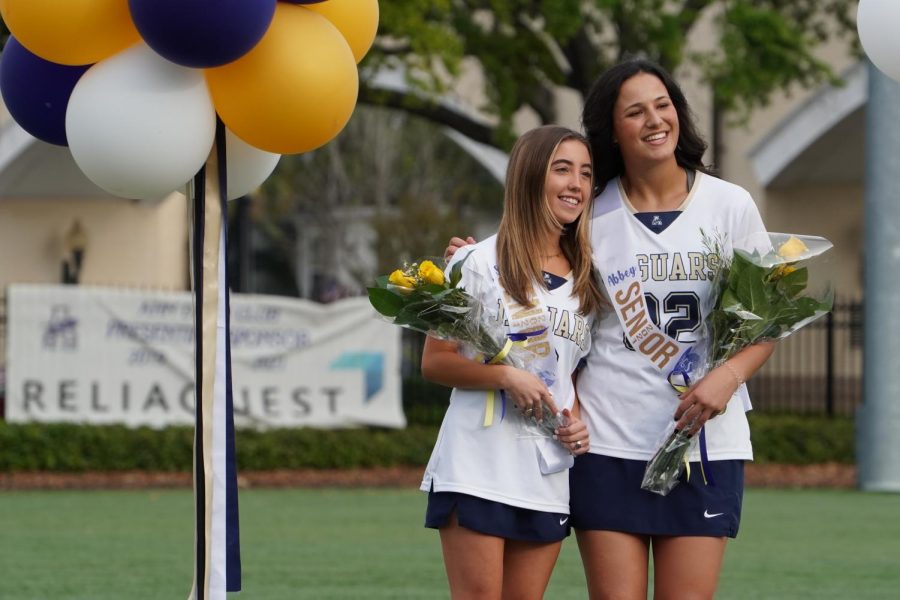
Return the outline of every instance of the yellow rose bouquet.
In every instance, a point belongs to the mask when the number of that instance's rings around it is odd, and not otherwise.
[[[464,260],[455,263],[448,278],[433,260],[423,260],[404,265],[387,276],[381,276],[376,279],[375,286],[368,288],[369,300],[375,309],[394,324],[444,339],[462,342],[473,346],[487,356],[494,356],[502,350],[504,341],[498,340],[481,322],[482,306],[459,285]]]
[[[777,340],[785,337],[830,311],[833,304],[833,292],[828,278],[820,273],[818,278],[811,278],[811,261],[831,248],[832,243],[822,237],[769,233],[761,243],[758,239],[747,240],[741,245],[752,250],[736,248],[730,260],[722,255],[720,243],[708,242],[717,256],[720,267],[714,280],[717,300],[705,323],[709,343],[708,358],[709,366],[717,366],[745,347],[764,340]]]
[[[717,367],[746,347],[759,342],[782,339],[830,311],[833,304],[833,292],[828,278],[823,274],[821,261],[813,261],[832,247],[832,243],[821,237],[771,233],[762,233],[741,242],[734,247],[733,253],[725,253],[722,235],[710,236],[701,231],[712,263],[719,266],[713,277],[713,303],[703,323],[704,335],[697,346],[701,352],[690,349],[681,356],[669,379],[676,391],[683,392],[713,368]],[[699,438],[688,438],[687,429],[675,432],[674,423],[665,431],[664,440],[647,466],[642,485],[643,489],[665,495],[674,488],[685,467],[685,458],[694,443],[700,443],[703,477],[708,478],[705,455],[705,437],[702,428]]]
[[[525,348],[528,338],[543,331],[524,333],[507,333],[506,328],[487,316],[486,307],[459,285],[462,275],[462,267],[469,256],[453,264],[448,276],[431,259],[406,264],[389,275],[377,277],[374,287],[368,287],[368,297],[373,307],[393,324],[428,334],[441,339],[461,343],[463,355],[490,363],[501,363],[528,370],[541,378],[548,387],[553,384],[554,368],[544,364]],[[552,436],[555,429],[563,424],[561,415],[551,415],[549,409],[540,423],[535,420],[526,424],[526,430],[535,435]]]

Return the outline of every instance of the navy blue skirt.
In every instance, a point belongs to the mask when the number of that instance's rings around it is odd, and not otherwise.
[[[574,467],[570,471],[571,511],[571,524],[575,529],[618,531],[642,535],[736,537],[740,522],[744,475],[744,460],[713,461],[710,465],[716,485],[704,484],[699,463],[691,463],[691,476],[689,480],[682,479],[668,495],[662,496],[640,488],[647,461],[616,458],[587,453],[576,458]]]
[[[565,514],[536,511],[517,507],[465,494],[452,492],[435,492],[429,491],[425,522],[425,527],[438,529],[448,524],[455,509],[459,525],[467,529],[488,535],[511,540],[544,543],[559,542],[570,534],[570,516]]]

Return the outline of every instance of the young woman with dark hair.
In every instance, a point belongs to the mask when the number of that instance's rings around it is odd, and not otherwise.
[[[576,385],[592,443],[590,453],[579,459],[572,471],[572,521],[577,533],[591,598],[645,599],[647,594],[649,555],[653,554],[655,599],[713,598],[727,540],[737,534],[741,510],[744,461],[753,459],[746,413],[750,406],[744,382],[771,356],[772,343],[749,347],[678,395],[666,376],[672,364],[660,370],[661,351],[630,337],[632,318],[646,319],[677,344],[688,346],[701,341],[701,324],[714,297],[710,279],[717,266],[702,236],[720,236],[728,253],[742,239],[765,230],[755,203],[744,189],[711,176],[701,161],[706,146],[697,132],[684,94],[671,76],[651,61],[635,58],[611,68],[596,81],[585,102],[582,119],[594,155],[598,197],[595,201],[592,235],[595,262],[605,280],[623,260],[637,266],[631,295],[608,285],[614,308],[599,321],[593,349]],[[640,489],[644,471],[671,419],[698,435],[708,455],[707,473],[701,468],[699,450],[690,453],[691,473],[665,497]]]

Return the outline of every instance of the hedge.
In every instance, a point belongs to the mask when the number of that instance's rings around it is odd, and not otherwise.
[[[62,472],[135,470],[158,471],[190,471],[194,430],[188,426],[160,429],[62,424],[13,424],[0,422],[0,472],[25,471],[58,471]],[[413,424],[403,430],[371,428],[328,430],[314,429],[238,430],[236,439],[238,468],[249,470],[316,468],[360,468],[376,466],[420,466],[426,463],[437,434],[437,425]],[[830,462],[852,463],[854,459],[853,423],[850,419],[751,414],[751,426],[756,462],[799,464]]]
[[[855,432],[853,419],[845,417],[835,417],[758,413],[752,412],[748,414],[754,453],[755,463],[809,464],[832,462],[851,464],[855,462]]]
[[[63,424],[12,424],[0,422],[0,472],[23,471],[55,471],[66,472],[135,470],[158,471],[190,471],[192,466],[193,429],[189,427],[172,427],[161,429]],[[367,428],[332,430],[310,429],[278,429],[266,431],[238,430],[236,436],[238,469],[263,470],[309,468],[359,468],[380,466],[425,465],[437,435],[437,427],[413,425],[401,430]]]

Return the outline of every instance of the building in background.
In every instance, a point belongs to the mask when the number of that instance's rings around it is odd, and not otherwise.
[[[836,244],[830,260],[838,299],[860,299],[863,273],[862,240],[866,70],[847,49],[837,44],[823,48],[823,57],[844,80],[844,86],[800,89],[775,97],[768,106],[753,113],[746,123],[718,122],[718,136],[710,92],[688,68],[677,72],[707,140],[717,141],[707,160],[717,157],[719,176],[746,188],[753,195],[770,230],[825,236]],[[188,289],[188,216],[185,196],[176,193],[152,202],[126,200],[108,195],[83,177],[67,149],[34,140],[19,128],[0,105],[0,253],[0,292],[11,283],[59,283],[72,280],[82,284],[174,290]],[[375,266],[371,220],[373,211],[342,207],[325,226],[299,213],[290,225],[293,233],[290,261],[279,268],[295,280],[292,285],[261,285],[273,275],[252,275],[263,267],[260,262],[241,265],[244,291],[276,290],[325,300],[346,295],[348,289],[360,290],[367,275]],[[483,165],[487,178],[502,179],[502,160],[494,149],[483,147],[453,132],[454,141]],[[477,69],[472,69],[454,89],[452,102],[476,110],[481,101]],[[567,90],[559,93],[560,123],[578,129],[581,98]],[[242,256],[251,256],[261,246],[259,233],[244,232]],[[535,116],[523,111],[515,121],[520,132],[539,124]],[[331,202],[324,188],[315,188],[323,205]],[[6,345],[0,338],[0,367]],[[486,228],[470,232],[485,236],[490,225]],[[847,345],[859,349],[851,334]]]

